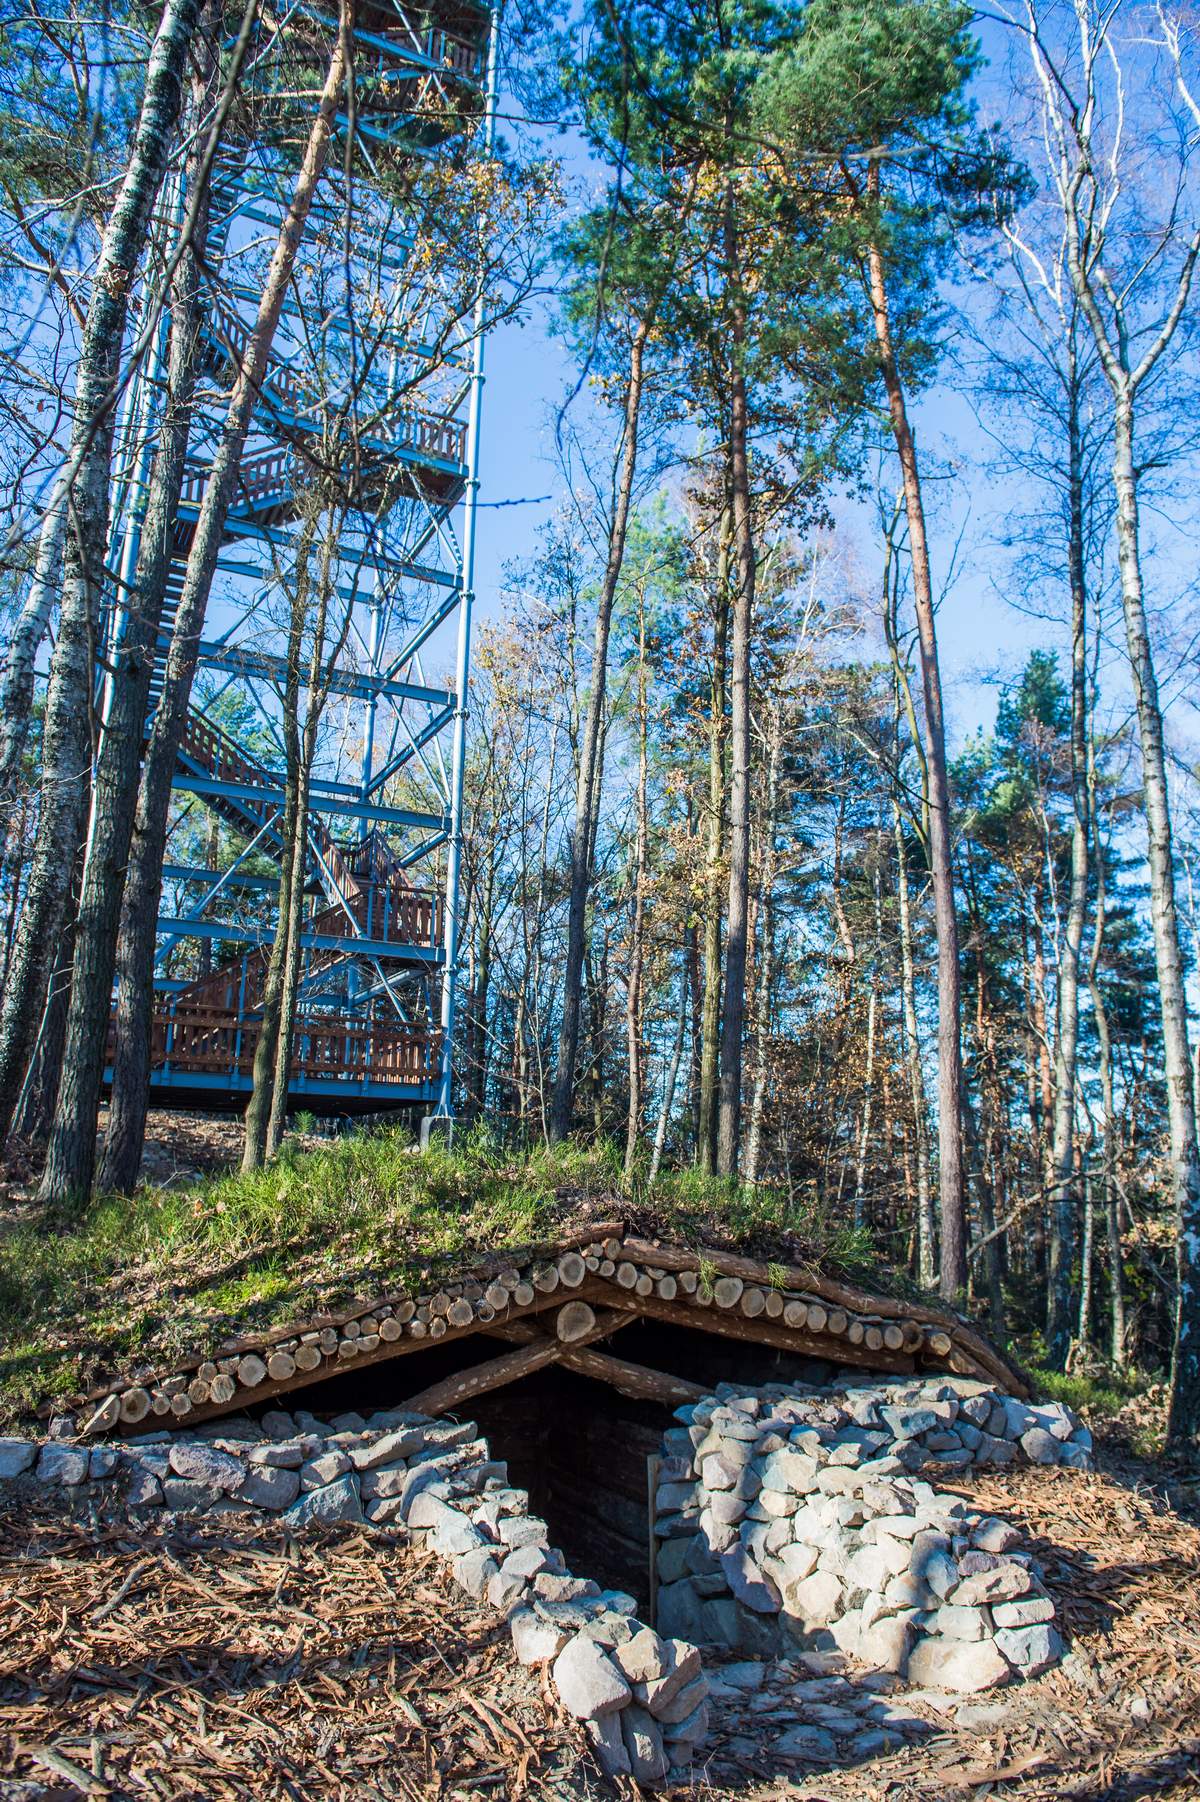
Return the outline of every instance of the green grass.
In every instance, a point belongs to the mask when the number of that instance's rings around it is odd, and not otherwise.
[[[809,1253],[854,1275],[873,1266],[865,1235],[841,1228],[778,1190],[748,1190],[691,1172],[663,1174],[651,1187],[639,1175],[626,1187],[615,1147],[575,1143],[515,1153],[483,1132],[461,1134],[454,1145],[418,1154],[400,1130],[335,1138],[309,1149],[288,1148],[266,1171],[230,1174],[183,1188],[144,1188],[131,1198],[100,1197],[72,1219],[21,1218],[0,1239],[0,1424],[28,1416],[40,1403],[79,1392],[104,1375],[211,1351],[232,1333],[305,1318],[337,1305],[554,1236],[575,1222],[619,1217],[685,1243],[741,1245],[766,1257]]]

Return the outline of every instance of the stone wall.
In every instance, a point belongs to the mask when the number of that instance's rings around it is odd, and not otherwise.
[[[1052,1604],[1017,1530],[1003,1520],[982,1516],[923,1477],[1017,1460],[1085,1466],[1090,1462],[1091,1434],[1061,1403],[1032,1407],[973,1380],[942,1378],[917,1382],[859,1380],[839,1392],[778,1385],[746,1391],[723,1384],[714,1397],[677,1413],[682,1424],[666,1433],[656,1499],[657,1624],[664,1634],[761,1655],[833,1648],[926,1685],[962,1691],[980,1690],[1046,1668],[1062,1654]]]
[[[521,1662],[545,1665],[562,1706],[583,1723],[605,1767],[651,1788],[686,1778],[708,1730],[707,1686],[699,1644],[758,1653],[835,1649],[923,1685],[970,1692],[1048,1667],[1061,1653],[1052,1604],[1017,1530],[1001,1519],[981,1516],[928,1477],[1017,1458],[1087,1465],[1091,1438],[1067,1408],[1028,1406],[972,1380],[939,1378],[922,1382],[863,1379],[837,1391],[790,1384],[749,1390],[720,1386],[713,1396],[681,1410],[664,1440],[656,1494],[657,1632],[639,1621],[633,1596],[570,1573],[544,1522],[473,1425],[396,1410],[324,1420],[302,1410],[227,1419],[185,1432],[158,1430],[118,1444],[82,1444],[68,1419],[53,1424],[48,1440],[0,1439],[0,1478],[59,1493],[74,1506],[213,1515],[269,1513],[299,1533],[345,1522],[426,1547],[446,1561],[463,1590],[501,1611]]]
[[[445,1558],[462,1589],[497,1608],[507,1619],[516,1655],[525,1664],[545,1663],[562,1705],[584,1724],[605,1768],[651,1787],[685,1777],[707,1729],[707,1686],[697,1649],[677,1638],[663,1638],[637,1620],[634,1597],[569,1573],[544,1521],[529,1512],[528,1492],[510,1485],[506,1463],[494,1459],[474,1426],[396,1410],[322,1420],[306,1412],[273,1411],[256,1421],[235,1417],[187,1433],[152,1432],[116,1445],[79,1443],[64,1420],[44,1442],[0,1438],[0,1477],[60,1494],[75,1507],[123,1506],[135,1516],[166,1512],[213,1515],[271,1513],[297,1532],[348,1522],[413,1542]]]

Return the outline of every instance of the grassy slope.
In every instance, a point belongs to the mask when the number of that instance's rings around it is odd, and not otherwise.
[[[337,1139],[310,1151],[289,1150],[267,1170],[250,1176],[228,1175],[185,1189],[143,1189],[133,1198],[101,1198],[70,1222],[18,1221],[0,1240],[0,1428],[30,1414],[42,1400],[78,1393],[104,1374],[211,1350],[232,1333],[312,1316],[338,1304],[380,1293],[441,1264],[463,1265],[552,1236],[574,1223],[622,1217],[685,1242],[736,1245],[781,1259],[807,1252],[856,1273],[873,1269],[865,1236],[836,1230],[772,1190],[736,1192],[688,1173],[625,1189],[610,1150],[573,1146],[516,1157],[479,1138],[417,1156],[404,1132]]]

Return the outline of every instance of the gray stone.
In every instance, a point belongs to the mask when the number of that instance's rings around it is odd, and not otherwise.
[[[661,1729],[646,1711],[634,1704],[621,1711],[619,1718],[625,1748],[628,1755],[630,1770],[635,1781],[646,1786],[656,1786],[666,1777],[667,1762]]]
[[[995,1604],[991,1612],[998,1628],[1021,1628],[1052,1621],[1055,1614],[1054,1603],[1048,1595],[1032,1595],[1023,1599]]]
[[[402,1503],[400,1497],[377,1497],[365,1501],[365,1514],[368,1521],[382,1527],[400,1521],[402,1517]]]
[[[543,1569],[534,1576],[533,1583],[535,1594],[547,1601],[560,1601],[579,1600],[599,1597],[600,1587],[591,1579],[580,1578]]]
[[[699,1624],[693,1635],[699,1643],[707,1645],[723,1645],[733,1649],[742,1647],[741,1616],[736,1604],[730,1596],[704,1601],[700,1606]]]
[[[661,1693],[650,1696],[646,1704],[655,1719],[667,1726],[679,1726],[707,1699],[708,1687],[706,1678],[700,1673],[671,1693],[665,1695]]]
[[[97,1446],[92,1449],[89,1455],[88,1472],[89,1480],[93,1481],[110,1479],[114,1474],[120,1461],[117,1449],[111,1446]]]
[[[776,1739],[771,1749],[774,1756],[787,1760],[803,1760],[816,1763],[834,1763],[837,1758],[837,1746],[832,1734],[821,1728],[801,1723],[790,1728]]]
[[[675,1638],[661,1643],[660,1668],[657,1674],[645,1678],[635,1684],[634,1693],[656,1716],[666,1719],[665,1708],[683,1690],[701,1676],[701,1658],[697,1647]],[[625,1660],[619,1657],[618,1662],[628,1677],[629,1673]]]
[[[501,1562],[500,1569],[506,1576],[518,1576],[525,1580],[531,1580],[547,1568],[548,1556],[547,1549],[534,1544],[518,1548],[508,1554]],[[594,1588],[593,1593],[599,1595],[599,1588]],[[551,1599],[571,1599],[569,1598],[547,1598]]]
[[[880,1670],[902,1673],[906,1670],[913,1632],[911,1615],[886,1615],[867,1624],[864,1610],[864,1622],[860,1635],[858,1656],[865,1662]]]
[[[787,1491],[799,1495],[810,1493],[818,1482],[818,1467],[814,1460],[798,1450],[789,1447],[775,1452],[756,1462],[756,1472],[764,1490]]]
[[[1063,1441],[1070,1440],[1080,1424],[1078,1417],[1059,1400],[1033,1406],[1033,1412],[1039,1425],[1043,1427],[1057,1439]]]
[[[936,1429],[939,1423],[939,1416],[932,1407],[894,1405],[882,1407],[881,1415],[897,1441],[909,1440]]]
[[[695,1534],[699,1529],[699,1521],[696,1509],[692,1509],[688,1513],[678,1512],[658,1515],[655,1520],[654,1533],[659,1540],[683,1537]]]
[[[609,1777],[629,1776],[631,1769],[629,1756],[625,1746],[621,1725],[622,1711],[615,1710],[586,1722],[586,1731],[595,1749],[598,1761]]]
[[[357,1478],[352,1475],[342,1475],[330,1484],[304,1493],[282,1516],[284,1523],[298,1531],[315,1524],[328,1525],[350,1522],[360,1522],[364,1519]]]
[[[484,1598],[489,1581],[495,1575],[498,1568],[495,1561],[486,1546],[478,1546],[457,1556],[453,1562],[454,1575],[462,1588],[474,1599],[479,1601]]]
[[[361,1492],[364,1498],[385,1497],[404,1497],[408,1475],[407,1468],[402,1465],[397,1467],[389,1467],[363,1472],[360,1481]],[[426,1488],[435,1488],[432,1483]]]
[[[306,1491],[313,1490],[331,1483],[351,1470],[351,1460],[341,1449],[335,1448],[319,1454],[302,1465],[300,1472],[301,1488]]]
[[[933,1631],[949,1639],[965,1642],[974,1642],[988,1637],[991,1632],[991,1623],[986,1608],[946,1603],[934,1611],[930,1625]]]
[[[883,1728],[859,1730],[854,1736],[853,1749],[856,1758],[863,1761],[877,1758],[904,1745],[904,1736],[895,1730]]]
[[[754,1506],[754,1512],[772,1519],[788,1518],[796,1512],[800,1504],[800,1497],[792,1491],[763,1490]]]
[[[0,1480],[12,1479],[26,1471],[32,1466],[37,1449],[34,1444],[18,1437],[0,1437]]]
[[[74,1486],[87,1480],[89,1465],[89,1454],[87,1450],[64,1444],[49,1442],[43,1445],[37,1462],[36,1474],[43,1483]]]
[[[781,1602],[780,1593],[774,1582],[749,1559],[742,1548],[738,1547],[727,1552],[721,1560],[723,1573],[731,1591],[738,1601],[754,1612],[763,1614],[778,1612]]]
[[[164,1500],[162,1486],[157,1476],[148,1470],[135,1465],[130,1473],[125,1492],[126,1502],[132,1506],[160,1506]]]
[[[713,1520],[723,1526],[732,1526],[739,1522],[746,1513],[747,1501],[735,1492],[727,1491],[718,1491],[711,1497],[709,1506]]]
[[[170,1469],[178,1476],[186,1481],[202,1484],[213,1490],[231,1494],[241,1489],[246,1470],[240,1459],[206,1444],[189,1441],[172,1443],[169,1454]]]
[[[992,1640],[983,1640],[972,1644],[927,1637],[919,1640],[909,1654],[907,1676],[915,1686],[949,1690],[958,1693],[975,1693],[995,1687],[1008,1681],[1010,1665]]]
[[[498,1568],[487,1583],[486,1597],[489,1605],[503,1612],[509,1611],[516,1604],[524,1602],[528,1586],[528,1579],[514,1572],[506,1574]]]
[[[350,1448],[349,1455],[355,1468],[362,1471],[408,1459],[426,1449],[428,1442],[427,1432],[423,1428],[409,1426],[385,1434],[373,1443]]]
[[[203,1483],[182,1478],[167,1478],[162,1485],[163,1498],[166,1507],[173,1512],[190,1512],[205,1511],[224,1492],[211,1489]]]
[[[736,1486],[744,1468],[740,1463],[720,1453],[714,1453],[704,1458],[701,1467],[701,1478],[704,1486],[708,1491],[729,1490]]]
[[[282,1510],[294,1502],[300,1491],[300,1480],[298,1472],[294,1468],[263,1466],[247,1468],[244,1481],[238,1493],[240,1499],[254,1506],[274,1510]]]
[[[679,1721],[663,1724],[663,1738],[673,1758],[679,1757],[681,1747],[693,1749],[706,1738],[709,1726],[709,1703],[706,1696],[692,1712]]]
[[[688,1571],[687,1559],[690,1541],[686,1539],[672,1538],[660,1542],[657,1552],[656,1563],[657,1574],[660,1585],[668,1585],[684,1577]]]
[[[910,1568],[912,1554],[910,1545],[882,1534],[875,1542],[863,1546],[850,1557],[846,1564],[846,1578],[854,1587],[865,1590],[883,1590],[891,1578]]]
[[[1022,1434],[1020,1441],[1022,1448],[1031,1461],[1038,1464],[1051,1464],[1059,1462],[1061,1454],[1061,1445],[1059,1439],[1042,1427],[1034,1426]]]
[[[644,1627],[614,1653],[614,1661],[627,1681],[634,1687],[634,1694],[638,1693],[636,1686],[665,1678],[670,1667],[671,1656],[667,1647],[680,1642],[665,1642],[652,1628]]]
[[[1009,1522],[997,1517],[988,1517],[972,1530],[971,1541],[973,1547],[994,1554],[1002,1554],[1012,1549],[1020,1543],[1021,1535],[1018,1529]]]
[[[593,1720],[622,1707],[632,1698],[630,1686],[612,1661],[593,1641],[577,1636],[568,1643],[555,1659],[552,1669],[554,1683],[563,1704],[577,1719]]]
[[[570,1630],[543,1619],[530,1608],[518,1608],[511,1617],[509,1625],[515,1651],[519,1661],[525,1665],[541,1664],[555,1659],[571,1638]]]
[[[836,1576],[827,1571],[818,1571],[792,1585],[788,1592],[788,1611],[798,1619],[807,1630],[827,1626],[835,1617],[841,1606],[843,1594],[842,1584]]]
[[[956,1604],[969,1606],[1016,1600],[1029,1592],[1034,1581],[1025,1566],[1011,1561],[996,1564],[991,1568],[970,1572],[952,1590],[950,1598]]]
[[[1005,1396],[999,1398],[999,1406],[1003,1414],[1004,1422],[1003,1435],[1012,1440],[1019,1440],[1026,1431],[1038,1424],[1037,1416],[1031,1407],[1013,1397]],[[989,1422],[989,1431],[997,1431]]]
[[[548,1543],[549,1533],[545,1522],[536,1516],[508,1517],[500,1521],[497,1534],[501,1542],[512,1550],[531,1545],[544,1546]]]
[[[1024,1676],[1034,1676],[1061,1660],[1063,1649],[1061,1638],[1056,1628],[1047,1622],[1020,1627],[1003,1627],[995,1635],[995,1645],[1008,1661],[1019,1669]]]
[[[257,1445],[250,1448],[246,1455],[247,1466],[261,1466],[272,1468],[299,1469],[303,1464],[313,1442],[311,1438],[305,1439],[292,1438],[281,1442]]]
[[[329,1424],[331,1432],[338,1434],[360,1434],[366,1430],[367,1422],[362,1415],[352,1410],[334,1417]]]
[[[487,1547],[481,1531],[464,1512],[450,1506],[444,1501],[425,1493],[417,1498],[408,1514],[408,1524],[413,1528],[419,1528],[428,1532],[430,1545],[442,1556],[451,1557]]]
[[[286,1441],[294,1435],[296,1428],[295,1420],[288,1412],[281,1410],[268,1410],[262,1416],[259,1424],[270,1440]]]

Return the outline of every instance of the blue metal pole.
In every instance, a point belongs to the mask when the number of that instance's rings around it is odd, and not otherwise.
[[[453,1038],[456,1024],[457,964],[461,923],[459,901],[471,635],[473,606],[482,396],[484,387],[485,297],[481,275],[474,307],[467,463],[463,533],[462,583],[456,667],[456,706],[452,753],[450,835],[446,877],[444,961],[441,1018],[442,1036],[441,1077],[436,1117],[452,1119]],[[484,141],[485,155],[494,151],[497,112],[499,8],[493,8],[490,17]]]

